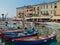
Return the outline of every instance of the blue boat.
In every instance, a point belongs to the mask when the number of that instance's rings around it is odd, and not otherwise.
[[[33,30],[24,30],[23,32],[23,30],[16,32],[5,32],[1,33],[5,35],[3,36],[5,41],[11,40],[13,38],[20,38],[25,37],[36,36],[37,35],[37,31],[32,29]]]
[[[37,35],[37,31],[29,30],[25,31],[21,31],[17,32],[4,32],[5,36],[5,37],[12,38],[17,37],[21,37],[28,36]]]
[[[39,37],[35,36],[28,37],[24,38],[26,37],[20,38],[16,38],[12,39],[12,41],[13,45],[36,45],[41,44],[46,42],[51,41],[55,39],[56,39],[56,35],[54,34],[50,34],[46,35],[44,37],[40,36]]]

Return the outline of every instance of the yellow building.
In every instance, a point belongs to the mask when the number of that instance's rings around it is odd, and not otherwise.
[[[60,2],[58,1],[55,2],[51,2],[38,4],[37,5],[33,5],[34,10],[35,14],[33,15],[37,17],[33,18],[38,21],[52,21],[49,19],[56,20],[54,19],[58,20],[56,18],[60,19],[58,18],[60,15],[59,11],[60,13]],[[38,18],[39,17],[41,18]]]
[[[58,2],[55,2],[45,3],[34,5],[36,6],[33,6],[37,15],[38,14],[41,16],[49,16],[47,15],[53,16],[60,15],[59,10],[60,12],[60,2],[56,1]]]
[[[24,12],[24,14],[26,19],[28,20],[32,19],[30,20],[37,21],[45,21],[43,20],[48,21],[50,21],[50,19],[55,19],[53,17],[57,16],[56,17],[60,16],[60,2],[58,1],[55,2],[43,3],[30,6],[25,6],[17,8],[17,16],[18,18],[22,18],[24,16],[22,16]]]

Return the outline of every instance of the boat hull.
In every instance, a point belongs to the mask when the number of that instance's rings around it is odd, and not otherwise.
[[[28,34],[24,34],[24,32],[22,31],[18,32],[5,32],[0,35],[1,38],[2,36],[5,41],[8,41],[14,38],[21,38],[25,37],[36,36],[37,35],[37,31],[32,31],[34,32],[30,34],[26,33]],[[24,35],[18,35],[18,33],[22,33]],[[4,35],[3,36],[3,34],[4,34]]]
[[[27,37],[36,36],[38,34],[31,34],[33,35],[28,35],[22,36],[16,37],[18,36],[14,37],[6,37],[4,38],[5,42],[6,42],[15,38],[20,38]]]
[[[17,40],[19,41],[12,40],[13,45],[36,45],[41,44],[46,42],[51,41],[55,39],[56,39],[56,35],[54,36],[53,37],[41,40],[31,41],[21,41]]]

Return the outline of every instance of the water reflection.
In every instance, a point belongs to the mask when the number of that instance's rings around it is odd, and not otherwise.
[[[54,40],[41,44],[38,45],[58,45],[57,42],[57,40],[55,39]]]

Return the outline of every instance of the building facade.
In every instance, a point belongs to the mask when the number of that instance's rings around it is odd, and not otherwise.
[[[16,12],[17,10],[17,17],[20,18],[29,18],[33,16],[33,7],[31,6],[25,6],[17,8]]]
[[[46,21],[47,20],[51,21],[49,20],[54,16],[60,16],[60,2],[59,1],[53,2],[43,3],[39,4],[30,6],[25,6],[17,8],[16,12],[17,10],[17,16],[18,18],[22,18],[23,16],[21,15],[24,15],[25,19],[36,21],[40,21],[45,20]]]
[[[49,16],[47,15],[53,16],[60,15],[59,11],[60,11],[59,7],[60,7],[59,3],[60,5],[60,2],[51,2],[49,3],[45,3],[39,4],[35,6],[33,6],[35,10],[36,14],[40,15],[41,16],[46,16],[44,15]]]

